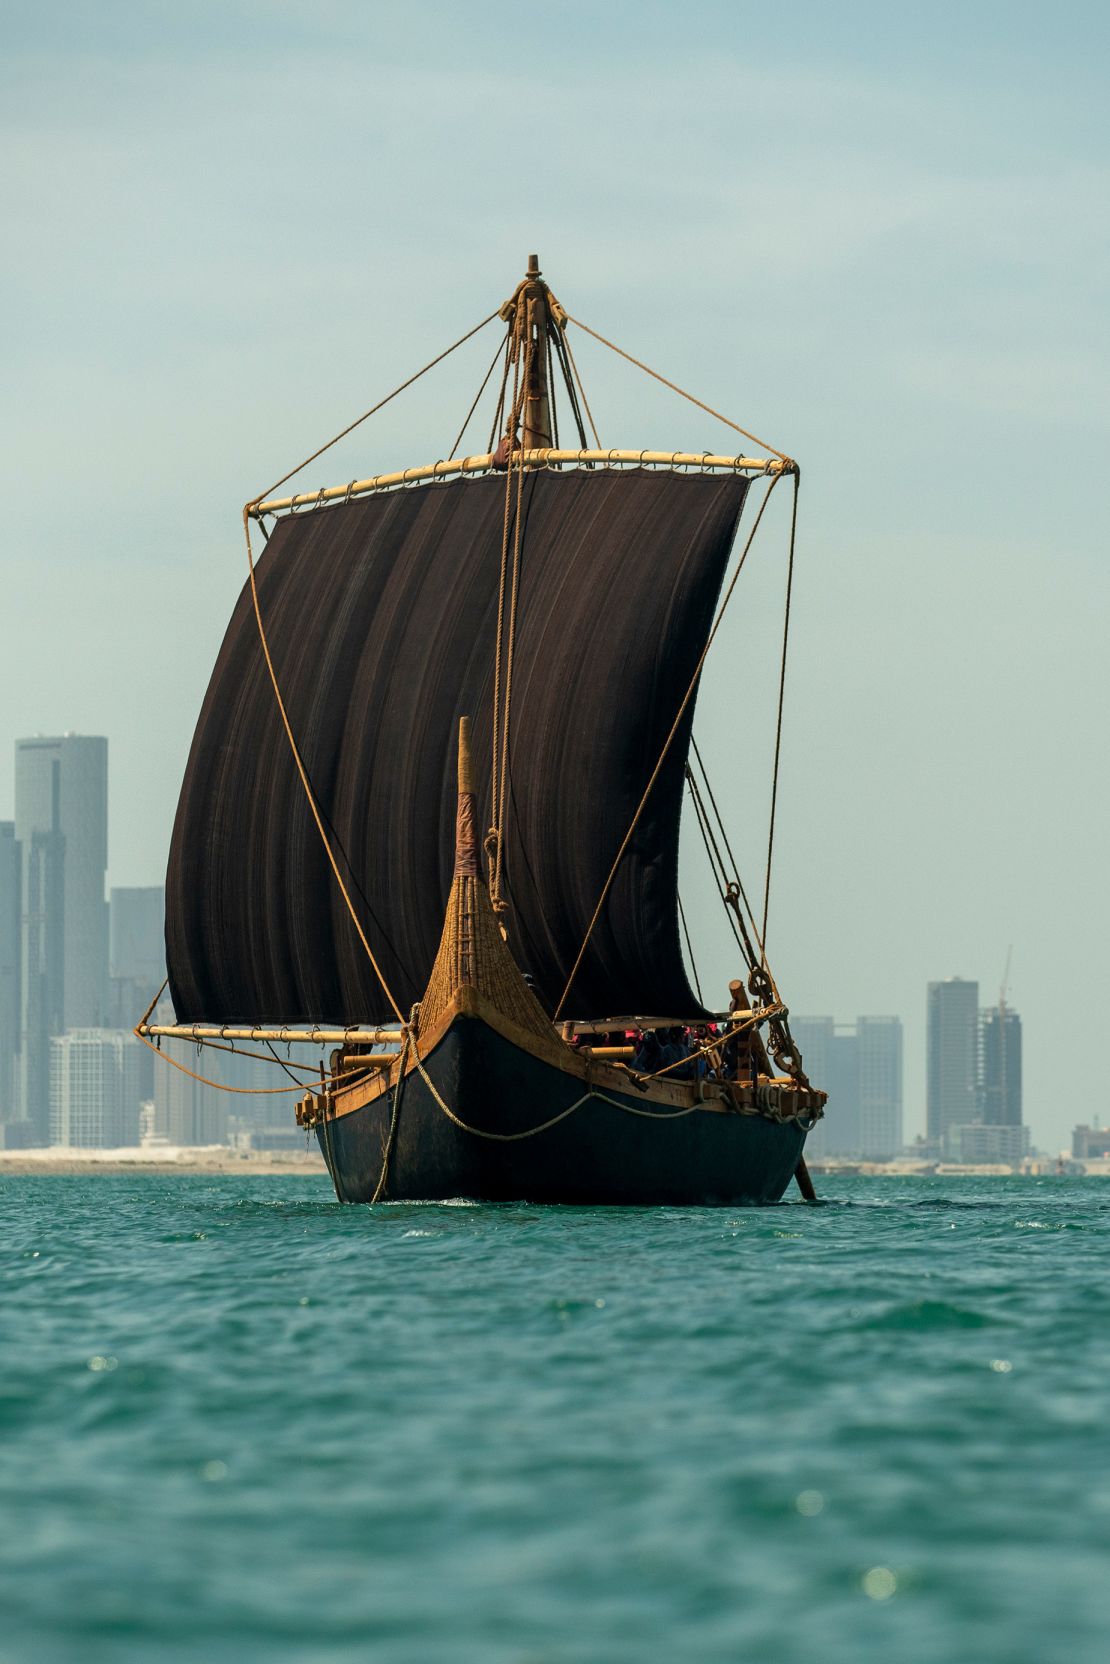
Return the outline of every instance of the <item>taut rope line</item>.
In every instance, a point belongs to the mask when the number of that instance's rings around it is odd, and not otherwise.
[[[763,967],[767,971],[766,943],[780,759],[788,641],[794,568],[799,486],[799,477],[796,473],[793,477],[793,492],[786,592],[777,715],[765,882],[763,917],[760,943]]]
[[[285,474],[270,487],[251,500],[251,507],[262,501],[304,468],[317,459],[371,416],[376,413],[481,330],[499,314],[495,311],[433,359],[368,410],[358,417],[333,437]]]
[[[346,907],[367,957],[399,1022],[404,1023],[401,1010],[371,948],[363,926],[357,914],[340,870],[294,736],[276,674],[261,613],[250,533],[249,504],[243,508],[243,524],[247,550],[250,589],[259,636],[279,712],[301,783],[323,846]]]
[[[708,414],[785,462],[792,461],[785,454],[715,410],[591,328],[581,321],[568,315],[568,320],[611,350]]]
[[[460,446],[484,392],[503,352],[505,344],[503,340],[499,345],[460,430],[448,453],[451,458],[460,454]]]
[[[495,890],[497,901],[501,901],[501,883],[503,867],[504,821],[509,758],[511,697],[515,652],[515,637],[519,584],[522,531],[524,465],[522,447],[517,474],[517,489],[506,649],[502,733],[496,819],[497,833]],[[522,394],[527,387],[533,353],[532,340],[530,334],[525,348]]]
[[[781,473],[771,477],[736,568],[671,727],[628,829],[617,852],[588,926],[576,959],[552,1018],[553,1023],[558,1021],[615,876],[637,826],[683,716],[696,688],[707,657],[732,596],[773,491],[782,477]]]

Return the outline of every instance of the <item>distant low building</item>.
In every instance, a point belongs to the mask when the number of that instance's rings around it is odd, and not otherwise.
[[[946,1143],[946,1160],[971,1165],[1019,1165],[1029,1151],[1029,1131],[1023,1126],[992,1125],[980,1122],[949,1127]]]
[[[1081,1125],[1073,1129],[1072,1142],[1072,1158],[1081,1162],[1110,1159],[1110,1128],[1104,1128]]]

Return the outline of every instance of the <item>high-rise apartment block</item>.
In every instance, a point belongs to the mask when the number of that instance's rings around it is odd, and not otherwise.
[[[110,892],[109,909],[109,977],[114,982],[125,981],[137,985],[145,996],[136,1020],[156,993],[165,975],[164,911],[164,888],[160,886],[144,887],[113,887]]]
[[[981,1017],[981,1106],[983,1123],[987,1125],[1017,1127],[1022,1125],[1022,1028],[1019,1014],[1003,1004],[984,1010]]]
[[[857,1025],[859,1114],[859,1140],[861,1152],[879,1159],[897,1155],[903,1145],[903,1026],[900,1018],[891,1016],[860,1016]]]
[[[806,1072],[813,1084],[830,1094],[825,1116],[807,1139],[807,1147],[814,1156],[864,1157],[880,1159],[897,1153],[902,1144],[902,1023],[897,1017],[860,1017],[854,1025],[837,1024],[831,1016],[791,1017],[791,1031],[801,1051]]]
[[[109,900],[109,970],[106,1020],[110,1027],[131,1030],[144,1014],[165,978],[164,891],[162,886],[145,887],[112,887]],[[148,1047],[141,1046],[141,1080],[143,1101],[153,1100],[156,1059]]]
[[[49,1132],[51,1144],[73,1147],[115,1148],[137,1144],[139,1129],[141,1043],[130,1033],[95,1028],[73,1029],[50,1040],[49,1105]]]
[[[1022,1033],[1020,1016],[1006,1005],[979,1010],[977,982],[954,978],[928,986],[927,1091],[929,1141],[943,1158],[956,1161],[1017,1164],[1028,1150],[1028,1135],[1022,1119]]]
[[[949,1148],[951,1129],[978,1122],[979,1028],[979,983],[958,978],[928,984],[927,998],[927,1135],[929,1143],[943,1153]]]
[[[69,734],[16,741],[14,835],[20,849],[19,1056],[19,1109],[43,1143],[49,1137],[51,1039],[69,1029],[89,1029],[103,1023],[107,986],[108,917],[105,890],[107,859],[107,739]]]
[[[0,1124],[13,1120],[18,1116],[18,1086],[17,1063],[19,1052],[20,1013],[20,961],[21,883],[20,847],[16,839],[14,822],[0,822]]]

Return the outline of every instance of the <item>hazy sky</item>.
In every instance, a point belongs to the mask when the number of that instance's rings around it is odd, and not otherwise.
[[[1073,1085],[1103,1054],[1107,980],[1107,533],[1110,23],[1102,5],[618,4],[526,8],[427,4],[26,4],[6,0],[1,78],[4,364],[0,758],[20,734],[72,729],[111,737],[111,883],[159,883],[191,729],[244,568],[238,506],[507,296],[532,249],[567,307],[802,461],[802,515],[770,951],[787,998],[797,1012],[899,1013],[907,1020],[907,1128],[923,1125],[925,982],[975,976],[991,1001],[1013,942],[1012,998],[1025,1018],[1027,1119],[1050,1145],[1110,1102],[1101,1086]],[[781,514],[753,556],[702,696],[697,729],[757,887],[763,842],[784,530]],[[309,486],[443,455],[494,349],[492,334],[308,475]],[[578,356],[604,444],[733,449],[728,433],[580,338]],[[698,956],[704,984],[736,972],[693,850],[684,900],[713,943]],[[0,815],[11,814],[11,764],[0,769]]]

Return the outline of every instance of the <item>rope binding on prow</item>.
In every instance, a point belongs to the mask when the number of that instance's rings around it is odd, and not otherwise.
[[[490,893],[482,877],[477,807],[470,748],[470,718],[463,715],[458,726],[458,785],[454,871],[446,908],[440,944],[420,1006],[420,1033],[428,1034],[464,989],[486,999],[520,1029],[550,1039],[551,1023],[514,960],[499,926]]]

